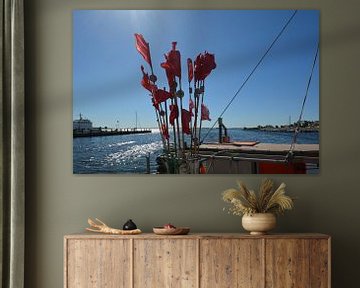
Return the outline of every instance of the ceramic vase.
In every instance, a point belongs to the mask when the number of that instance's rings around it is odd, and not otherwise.
[[[262,235],[275,228],[276,224],[276,218],[274,214],[270,213],[255,213],[251,215],[243,215],[242,220],[242,225],[245,230],[249,231],[251,235]]]

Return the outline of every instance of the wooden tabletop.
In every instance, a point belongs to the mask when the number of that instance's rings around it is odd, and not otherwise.
[[[249,238],[256,239],[328,239],[331,237],[329,235],[317,233],[292,233],[280,234],[274,233],[263,235],[252,235],[245,233],[190,233],[187,235],[157,235],[153,233],[144,233],[136,235],[115,235],[96,233],[85,232],[83,233],[78,233],[66,235],[63,237],[66,239],[131,239],[167,239],[171,238],[178,239],[180,238],[185,239],[210,239],[208,238],[235,239]]]

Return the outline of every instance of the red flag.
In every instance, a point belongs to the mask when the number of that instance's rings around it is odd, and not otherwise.
[[[145,61],[149,63],[150,67],[152,67],[152,64],[150,52],[149,43],[147,43],[141,34],[139,34],[135,33],[136,44],[136,48],[141,55],[142,55],[145,60]]]
[[[162,103],[163,102],[170,98],[171,98],[172,94],[166,91],[161,89],[158,89],[153,92],[153,96],[156,104]]]
[[[211,121],[210,117],[209,116],[209,109],[203,104],[201,104],[201,120],[206,120]]]
[[[168,56],[165,54],[164,56],[166,60],[165,62],[161,63],[161,67],[165,69],[167,78],[170,91],[175,91],[176,89],[176,87],[175,76],[173,72],[172,67],[168,60]]]
[[[172,42],[173,46],[171,51],[164,55],[165,59],[165,62],[161,63],[161,67],[165,69],[168,81],[169,86],[171,91],[175,90],[176,88],[175,76],[181,78],[181,62],[180,57],[181,59],[180,53],[176,48],[176,42]]]
[[[156,85],[151,83],[149,77],[147,73],[145,73],[144,68],[141,64],[141,68],[143,75],[143,79],[142,77],[141,83],[143,87],[152,93],[153,93],[153,91],[157,90],[157,86]]]
[[[179,115],[178,106],[176,105],[170,105],[170,117],[169,121],[170,119],[170,123],[173,127],[174,126],[174,122],[176,118],[177,119]]]
[[[191,113],[185,109],[182,109],[182,115],[181,119],[182,123],[182,131],[186,134],[190,135],[191,133],[189,124],[191,119]]]
[[[205,80],[206,77],[210,74],[212,70],[216,68],[215,58],[214,54],[211,54],[207,52],[203,53],[205,54],[199,54],[194,62],[194,67],[195,81]]]
[[[177,50],[176,49],[177,42],[172,42],[172,49],[168,54],[168,60],[170,64],[174,75],[180,78],[181,78],[181,56],[179,51]]]
[[[161,132],[164,138],[168,140],[170,138],[169,136],[168,127],[164,124],[162,124],[161,128]]]
[[[189,58],[187,59],[188,73],[188,82],[191,82],[193,78],[194,74],[193,76],[193,64],[191,59]]]
[[[193,110],[195,106],[194,107],[194,103],[192,99],[189,99],[189,110],[191,114],[192,117],[193,115],[192,109]]]
[[[152,96],[152,101],[153,105],[156,110],[160,111],[159,102],[158,104]]]

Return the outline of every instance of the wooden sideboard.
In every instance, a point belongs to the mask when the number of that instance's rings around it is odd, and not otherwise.
[[[251,288],[289,288],[323,288],[331,286],[330,237],[322,234],[274,234],[262,236],[252,236],[245,234],[191,234],[183,236],[160,236],[153,234],[144,234],[133,236],[121,236],[90,234],[78,234],[74,235],[66,235],[64,239],[64,288],[88,288],[92,287],[105,288],[168,288],[172,287],[193,288],[234,288],[238,287]]]

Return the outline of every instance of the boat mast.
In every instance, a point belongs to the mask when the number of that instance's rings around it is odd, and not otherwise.
[[[137,119],[138,115],[137,117],[137,111],[135,111],[136,121],[135,126],[135,130],[137,130],[137,129],[138,117]]]

